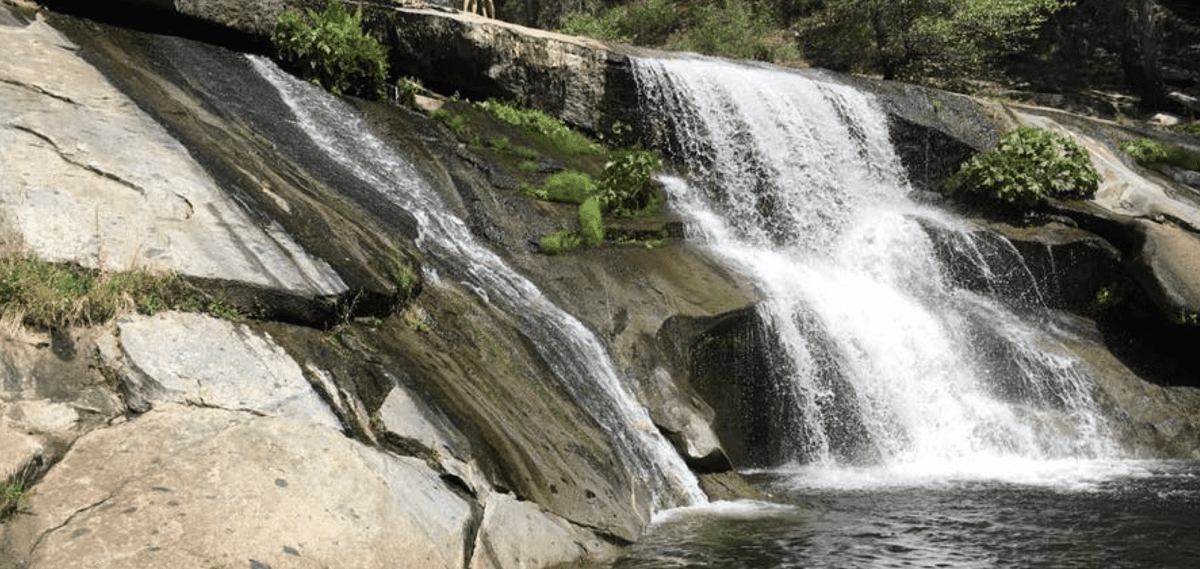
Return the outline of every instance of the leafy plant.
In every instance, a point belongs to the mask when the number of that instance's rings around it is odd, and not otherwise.
[[[468,133],[467,121],[467,117],[462,114],[453,113],[444,109],[435,109],[428,112],[429,118],[444,124],[459,137],[463,137]]]
[[[338,0],[330,0],[323,12],[305,11],[304,15],[290,9],[279,15],[272,38],[281,61],[295,72],[336,94],[347,94],[379,99],[384,98],[387,75],[387,54],[385,48],[374,38],[363,32],[362,25],[362,11],[360,6],[352,13]]]
[[[542,252],[549,255],[555,255],[567,252],[579,248],[583,243],[583,239],[578,232],[566,230],[560,230],[560,231],[542,238],[539,242],[539,246]]]
[[[1200,171],[1200,154],[1192,152],[1180,146],[1144,138],[1124,143],[1119,147],[1141,164],[1148,166],[1159,164],[1165,164],[1177,166],[1189,170],[1195,170]]]
[[[552,175],[543,182],[540,192],[535,195],[538,199],[567,203],[581,204],[596,192],[596,185],[592,177],[585,173],[575,170],[563,170]]]
[[[1191,136],[1200,137],[1200,121],[1193,121],[1189,123],[1182,124],[1172,128],[1172,130],[1191,135]]]
[[[562,152],[570,155],[599,154],[604,153],[604,148],[585,136],[569,128],[559,120],[537,109],[521,109],[493,99],[480,103],[480,107],[488,111],[500,120],[509,124],[546,137]]]
[[[30,498],[36,495],[36,491],[26,488],[22,483],[4,483],[0,485],[0,520],[6,519],[18,512],[24,503]]]
[[[585,200],[580,206],[578,212],[580,228],[579,232],[584,244],[591,246],[597,246],[604,242],[605,236],[599,199],[594,196]]]
[[[996,148],[974,157],[963,165],[955,185],[1003,202],[1031,205],[1049,198],[1064,199],[1086,199],[1091,197],[1099,185],[1099,177],[1086,150],[1076,142],[1042,129],[1025,126],[1010,131],[1003,136]]]
[[[618,216],[631,216],[650,207],[655,201],[656,196],[654,176],[662,166],[662,158],[654,152],[642,150],[618,152],[605,167],[600,177],[598,193],[602,208],[609,213]]]

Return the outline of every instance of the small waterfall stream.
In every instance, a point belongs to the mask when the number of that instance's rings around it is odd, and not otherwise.
[[[550,302],[537,287],[506,264],[502,259],[477,241],[466,225],[421,176],[410,162],[373,135],[354,110],[340,100],[283,72],[268,60],[251,56],[251,62],[260,74],[278,89],[302,130],[330,156],[387,199],[405,209],[417,219],[420,235],[416,244],[443,269],[453,267],[454,278],[519,319],[544,360],[583,409],[588,410],[613,438],[619,462],[632,471],[632,478],[646,482],[653,493],[655,510],[706,502],[696,480],[679,455],[655,428],[646,410],[638,404],[620,376],[602,344],[582,323]]]
[[[787,462],[831,467],[878,466],[944,471],[977,468],[985,471],[1000,462],[1109,457],[1115,453],[1091,394],[1090,380],[1079,364],[1055,350],[1055,340],[1039,328],[1036,311],[1022,313],[995,299],[956,286],[936,255],[937,244],[926,227],[937,227],[944,243],[984,260],[963,221],[911,201],[905,173],[888,139],[886,117],[867,94],[811,75],[700,58],[635,60],[644,116],[660,117],[656,133],[668,153],[688,166],[689,180],[665,178],[672,202],[689,219],[691,233],[755,281],[766,299],[759,309],[786,362],[775,372],[800,411],[787,441],[776,441]]]

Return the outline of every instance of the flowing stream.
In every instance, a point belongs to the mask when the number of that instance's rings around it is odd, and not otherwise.
[[[635,401],[600,341],[580,322],[550,302],[535,285],[516,272],[475,238],[467,226],[427,183],[412,164],[372,134],[353,109],[340,100],[285,73],[267,59],[250,56],[254,68],[279,91],[299,126],[324,152],[376,191],[414,216],[419,228],[418,247],[438,265],[487,301],[496,304],[520,320],[544,360],[583,409],[588,410],[613,438],[619,461],[652,490],[655,510],[702,503],[707,500],[686,464],[654,426],[646,410]]]

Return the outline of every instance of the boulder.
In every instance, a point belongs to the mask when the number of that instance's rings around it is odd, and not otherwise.
[[[118,320],[119,337],[101,344],[100,352],[107,366],[117,371],[128,407],[141,413],[163,403],[175,403],[253,412],[267,415],[286,416],[319,424],[332,429],[341,429],[341,423],[308,382],[302,368],[268,336],[253,332],[247,326],[196,313],[166,312],[151,316],[130,316]]]
[[[485,503],[483,516],[475,541],[469,569],[532,569],[576,561],[582,558],[609,557],[614,551],[614,547],[602,541],[589,532],[573,526],[561,518],[547,512],[534,503],[517,500],[510,495],[497,493],[491,495]]]
[[[460,568],[465,566],[470,529],[477,521],[470,505],[449,488],[420,460],[390,456],[363,445],[321,425],[280,417],[262,417],[243,412],[164,405],[131,421],[85,435],[37,487],[38,492],[6,529],[11,558],[25,561],[29,569],[72,567],[203,567]]]
[[[41,443],[32,437],[7,427],[0,426],[0,484],[4,484],[17,482],[28,483],[32,477],[28,476],[31,470],[36,471],[38,463],[42,460],[44,449]]]
[[[311,256],[277,225],[258,223],[208,175],[172,135],[78,55],[78,47],[40,19],[24,27],[0,26],[0,40],[6,47],[0,55],[0,133],[0,227],[27,252],[53,262],[73,262],[88,267],[111,270],[146,269],[244,283],[306,297],[336,296],[348,289],[339,276],[323,261]]]
[[[469,440],[457,430],[446,417],[418,399],[415,393],[402,386],[395,386],[376,413],[385,440],[409,454],[426,457],[436,462],[476,496],[482,499],[486,499],[491,488],[487,478],[473,462]]]
[[[590,131],[606,131],[615,119],[610,114],[615,109],[607,103],[610,95],[608,82],[615,75],[622,75],[622,81],[632,81],[627,58],[611,51],[608,46],[595,40],[520,26],[467,13],[418,8],[398,8],[380,15],[380,21],[386,21],[391,45],[391,61],[394,72],[421,78],[426,85],[443,92],[457,92],[474,99],[498,98],[515,100],[520,105],[539,108],[571,124]]]

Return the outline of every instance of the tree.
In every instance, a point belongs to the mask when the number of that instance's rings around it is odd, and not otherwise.
[[[1121,62],[1127,85],[1139,95],[1142,110],[1164,109],[1170,105],[1160,70],[1161,44],[1166,13],[1154,0],[1126,0],[1122,4],[1124,20],[1121,54]]]
[[[828,0],[825,9],[804,21],[808,30],[821,36],[818,41],[841,44],[840,55],[850,54],[845,66],[881,72],[885,79],[958,78],[980,70],[991,59],[1016,49],[1029,39],[1049,15],[1066,5],[1069,0]]]

